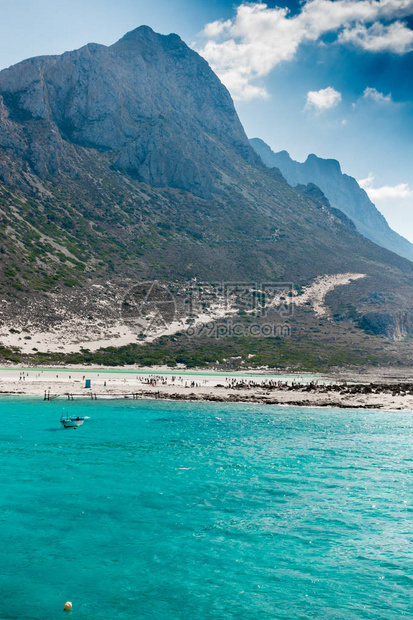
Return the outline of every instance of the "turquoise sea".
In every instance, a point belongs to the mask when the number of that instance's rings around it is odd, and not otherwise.
[[[161,619],[170,620],[237,619],[241,620],[312,619],[344,620],[413,618],[413,417],[411,413],[324,409],[154,401],[109,401],[47,402],[31,399],[2,398],[0,441],[1,508],[0,620],[52,620],[69,617],[73,620]],[[59,429],[59,417],[63,409],[91,416],[78,430]],[[73,601],[73,612],[63,613],[63,603]]]

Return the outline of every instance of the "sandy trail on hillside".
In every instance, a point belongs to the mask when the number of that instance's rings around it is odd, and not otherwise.
[[[298,306],[310,303],[317,317],[328,315],[328,309],[325,303],[325,296],[336,287],[350,284],[353,281],[361,279],[366,277],[367,274],[349,273],[326,276],[320,276],[308,287],[304,288],[303,294],[294,298],[294,304]]]
[[[23,354],[32,354],[37,351],[46,352],[77,353],[83,348],[92,351],[111,346],[118,347],[133,343],[142,344],[155,341],[161,335],[169,336],[181,332],[185,332],[189,327],[195,331],[197,327],[228,317],[235,316],[240,309],[223,298],[210,306],[208,310],[198,314],[189,324],[186,317],[176,318],[159,331],[148,332],[144,340],[138,338],[136,329],[121,318],[112,319],[96,324],[86,319],[62,320],[56,328],[48,331],[40,331],[29,323],[23,326],[17,323],[4,325],[0,328],[0,343],[6,347],[17,347]],[[329,311],[325,303],[325,296],[336,287],[350,284],[353,281],[366,277],[365,274],[352,273],[325,275],[317,277],[312,284],[307,287],[299,294],[293,289],[290,297],[281,292],[271,300],[268,308],[293,305],[301,306],[309,303],[317,317],[327,316]]]

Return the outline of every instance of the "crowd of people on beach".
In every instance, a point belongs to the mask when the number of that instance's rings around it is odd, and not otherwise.
[[[309,385],[309,383],[301,383],[294,381],[291,382],[278,380],[268,380],[258,381],[254,379],[246,380],[244,379],[232,378],[230,379],[226,379],[226,386],[224,386],[228,388],[241,389],[261,388],[270,389],[285,389],[293,387],[299,388],[305,385]],[[311,381],[310,385],[318,386],[318,381]]]
[[[141,375],[131,376],[132,381],[135,380],[143,385],[154,387],[165,386],[172,386],[188,388],[214,387],[238,390],[245,389],[249,390],[253,389],[282,390],[315,390],[326,385],[333,385],[333,382],[319,382],[318,380],[308,381],[291,381],[271,379],[258,380],[258,377],[249,379],[242,377],[225,377],[223,384],[215,382],[218,380],[211,381],[205,378],[198,380],[180,375],[150,374],[148,375]],[[29,371],[21,371],[19,375],[19,381],[26,381],[29,377]],[[41,379],[44,371],[40,371],[32,374],[31,379]],[[62,379],[71,381],[73,376],[63,373]],[[128,384],[129,380],[123,377],[123,382]],[[107,384],[106,377],[103,381],[104,388]],[[87,375],[82,375],[82,381],[85,381]],[[108,379],[111,382],[117,380],[113,377]],[[340,386],[347,385],[346,382],[340,382]],[[97,373],[96,379],[100,379],[100,373]],[[59,373],[54,377],[59,381]]]
[[[192,398],[212,400],[264,398],[276,398],[276,392],[298,392],[315,395],[329,394],[330,402],[335,392],[338,397],[349,396],[387,395],[392,396],[413,396],[413,381],[395,382],[368,382],[322,379],[311,377],[271,377],[259,375],[251,376],[242,375],[228,376],[213,373],[204,375],[194,373],[180,374],[140,374],[108,371],[100,373],[92,370],[83,374],[64,369],[59,372],[43,369],[20,370],[16,369],[6,373],[0,382],[20,381],[19,393],[25,393],[35,384],[44,382],[47,387],[44,391],[44,400],[50,400],[64,394],[69,397],[121,397],[125,398],[152,397],[175,398],[179,399]],[[78,384],[82,382],[83,390],[73,393],[65,387],[58,388],[57,384]],[[11,393],[8,387],[3,393]],[[136,384],[141,384],[140,390]],[[242,393],[248,391],[248,396]],[[26,384],[23,389],[22,382]],[[101,392],[99,386],[104,388]],[[122,383],[124,388],[119,388]]]
[[[313,380],[309,381],[298,381],[294,380],[290,381],[271,379],[266,379],[259,381],[257,377],[249,379],[237,377],[225,377],[223,384],[205,379],[199,381],[193,380],[187,380],[184,376],[150,375],[145,376],[137,376],[136,379],[144,385],[148,385],[152,387],[173,385],[186,388],[191,388],[212,387],[238,390],[245,389],[249,390],[254,389],[281,390],[304,390],[308,391],[322,389],[326,386],[339,385],[342,387],[347,386],[347,381],[337,382]]]
[[[346,388],[348,384],[346,381],[338,381],[338,382],[314,380],[305,382],[295,381],[269,380],[257,381],[252,379],[248,380],[233,378],[226,383],[225,387],[235,389],[258,389],[256,388],[271,390],[286,390],[309,391],[326,391]]]
[[[150,375],[148,376],[136,376],[137,380],[144,384],[154,386],[161,385],[165,386],[169,385],[168,380],[169,377],[164,375]],[[173,375],[170,379],[172,385],[179,385],[182,387],[186,387],[190,388],[201,387],[207,385],[207,380],[199,381],[194,380],[190,381],[181,376],[177,376]]]
[[[29,372],[27,371],[20,371],[19,376],[19,381],[26,381],[26,379],[29,379]],[[34,377],[35,379],[39,379],[43,374],[43,371],[41,371],[36,373],[35,372]],[[59,376],[57,375],[56,375],[57,377]],[[33,378],[32,376],[31,379]]]
[[[112,386],[120,381],[127,385],[139,383],[143,386],[152,388],[167,387],[186,388],[190,389],[205,388],[212,390],[223,388],[227,390],[249,390],[320,392],[365,392],[380,390],[380,388],[373,388],[341,381],[321,380],[306,380],[303,376],[292,380],[272,378],[262,378],[258,375],[253,377],[232,376],[222,377],[221,384],[219,376],[215,375],[208,377],[197,377],[185,375],[153,374],[131,374],[126,378],[122,376],[114,376],[96,373],[73,375],[64,371],[54,376],[48,372],[44,374],[44,370],[22,370],[19,374],[19,381],[35,381],[50,378],[51,383],[53,380],[64,381],[80,381],[84,382],[88,376],[98,383],[103,383],[103,387]]]

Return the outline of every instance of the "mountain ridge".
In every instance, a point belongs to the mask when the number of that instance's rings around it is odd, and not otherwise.
[[[283,150],[276,153],[262,140],[258,138],[252,138],[250,143],[267,166],[279,169],[290,185],[294,187],[300,184],[314,183],[321,189],[333,206],[341,210],[355,223],[357,230],[367,238],[392,251],[408,259],[413,261],[413,244],[391,229],[384,217],[370,200],[364,189],[359,186],[356,179],[342,172],[340,164],[337,160],[320,158],[314,154],[309,154],[305,162],[298,162],[292,159],[287,151]]]

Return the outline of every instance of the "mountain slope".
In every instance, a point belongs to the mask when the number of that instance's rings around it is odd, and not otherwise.
[[[122,309],[129,290],[140,281],[157,279],[174,292],[178,306],[194,282],[247,287],[251,299],[268,283],[289,284],[298,309],[287,316],[291,337],[303,341],[314,330],[325,336],[323,348],[334,339],[348,349],[348,328],[356,331],[350,342],[357,344],[360,359],[369,355],[369,346],[381,351],[382,343],[361,329],[399,339],[411,331],[411,304],[413,280],[413,264],[362,237],[343,214],[331,207],[312,189],[296,191],[278,172],[265,167],[249,144],[228,93],[204,60],[174,35],[162,36],[143,26],[109,47],[93,44],[63,55],[26,60],[0,73],[0,237],[1,277],[0,341],[29,351],[56,351],[61,334],[70,334],[73,352],[82,347],[96,349],[100,343],[124,344],[126,338],[138,339],[124,327]],[[199,341],[183,335],[169,342],[172,350],[184,349]],[[275,357],[274,338],[261,338],[269,358]],[[182,319],[190,324],[194,317],[181,303]],[[249,326],[250,316],[240,311],[239,320]],[[327,307],[324,320],[314,309]],[[217,343],[210,339],[208,345],[213,356]],[[281,320],[273,311],[272,322]]]
[[[264,163],[271,168],[277,167],[291,186],[313,183],[321,189],[332,205],[344,212],[355,224],[358,231],[367,238],[384,247],[408,259],[413,261],[413,244],[390,228],[385,219],[370,200],[366,192],[358,184],[354,178],[342,173],[339,162],[332,159],[322,159],[313,154],[309,155],[306,161],[302,163],[292,160],[287,151],[274,152],[262,139],[255,138],[249,141]]]
[[[28,160],[35,172],[42,176],[55,173],[57,169],[69,166],[63,142],[84,146],[111,153],[111,165],[116,169],[129,172],[138,179],[156,186],[168,186],[184,189],[209,197],[213,179],[213,170],[223,159],[222,147],[230,145],[250,159],[254,159],[229,95],[203,59],[189,49],[176,35],[159,36],[146,26],[128,34],[111,47],[90,44],[79,50],[58,56],[48,56],[30,59],[0,72],[0,109],[3,121],[0,144],[5,150],[13,146],[20,153],[26,151]],[[49,136],[47,152],[34,146],[42,134]]]

